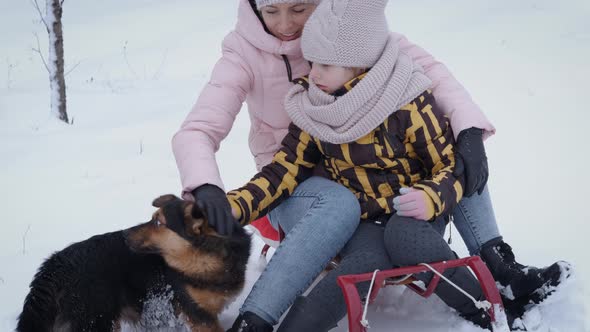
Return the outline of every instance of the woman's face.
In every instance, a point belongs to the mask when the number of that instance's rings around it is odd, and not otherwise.
[[[338,66],[313,63],[309,76],[316,86],[326,93],[330,94],[332,93],[357,76],[364,72],[364,69],[354,68],[350,68]]]
[[[301,3],[303,4],[283,3],[262,7],[260,11],[265,24],[272,35],[283,41],[291,41],[300,38],[305,24],[307,20],[317,6],[318,5]]]

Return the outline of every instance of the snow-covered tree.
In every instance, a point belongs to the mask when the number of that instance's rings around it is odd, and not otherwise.
[[[44,59],[38,43],[38,49],[33,49],[40,54],[42,59],[49,74],[51,97],[51,112],[61,120],[69,124],[66,108],[66,88],[64,70],[64,56],[63,35],[62,22],[63,4],[64,0],[46,0],[45,5],[45,16],[42,12],[38,4],[37,0],[32,0],[34,5],[37,10],[46,29],[48,34],[49,44],[49,49],[48,62]]]

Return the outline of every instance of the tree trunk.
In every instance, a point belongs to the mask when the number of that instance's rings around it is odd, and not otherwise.
[[[61,20],[62,16],[62,0],[48,0],[47,14],[48,18],[47,25],[49,36],[49,58],[51,101],[51,108],[53,113],[62,121],[69,123],[66,107],[66,89],[64,73],[64,58],[63,35],[62,24]]]

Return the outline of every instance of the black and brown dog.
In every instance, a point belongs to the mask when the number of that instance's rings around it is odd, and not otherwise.
[[[158,208],[149,222],[121,231],[99,235],[71,245],[53,255],[43,263],[30,285],[30,292],[26,297],[17,327],[18,332],[67,331],[120,331],[121,323],[127,321],[141,329],[141,317],[150,298],[168,294],[174,315],[181,318],[192,331],[213,332],[223,331],[218,321],[218,315],[224,308],[243,288],[246,266],[250,250],[250,237],[241,227],[229,237],[220,236],[210,227],[201,211],[191,202],[179,199],[173,195],[165,195],[154,200],[153,205]]]

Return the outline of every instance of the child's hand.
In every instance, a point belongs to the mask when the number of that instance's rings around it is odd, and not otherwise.
[[[400,193],[401,195],[393,199],[394,206],[393,206],[399,216],[412,217],[421,220],[430,220],[434,215],[434,204],[431,199],[424,191],[411,188],[401,188]]]
[[[238,221],[241,219],[241,211],[238,206],[237,203],[232,200],[229,200],[232,211],[232,214],[234,218]]]
[[[236,220],[240,220],[241,218],[241,214],[239,209],[235,208],[232,207],[232,214],[233,216]]]

